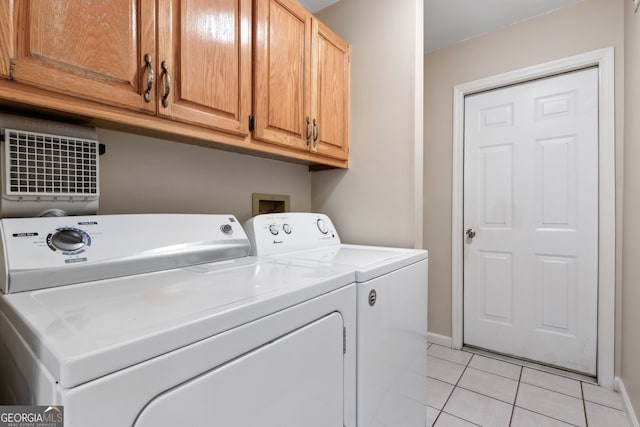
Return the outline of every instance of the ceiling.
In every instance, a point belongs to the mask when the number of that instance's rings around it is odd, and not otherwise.
[[[475,0],[425,0],[425,45],[424,49],[427,53],[469,38],[496,30],[514,23],[536,16],[582,1],[582,0]]]
[[[425,0],[425,12],[424,51],[427,53],[472,37],[490,32],[517,22],[555,10],[584,0]],[[314,13],[335,3],[340,0],[298,0],[305,8]]]
[[[299,3],[312,13],[314,13],[331,5],[338,2],[340,0],[298,0],[298,4]]]

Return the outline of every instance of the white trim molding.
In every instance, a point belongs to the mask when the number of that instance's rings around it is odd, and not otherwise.
[[[452,347],[452,341],[451,337],[446,336],[430,332],[428,332],[427,337],[427,341],[430,343],[436,344],[450,348]]]
[[[633,427],[640,427],[638,420],[623,382],[619,377],[615,377],[615,389],[620,393],[622,400],[624,410],[627,416],[628,420]]]
[[[610,47],[458,85],[453,88],[453,133],[452,220],[452,348],[461,349],[463,345],[463,243],[464,239],[463,208],[463,161],[464,139],[464,97],[471,94],[590,67],[597,66],[599,71],[599,243],[598,266],[598,326],[597,379],[599,384],[610,389],[614,386],[615,295],[615,158],[614,153],[615,139],[614,88],[614,48]]]

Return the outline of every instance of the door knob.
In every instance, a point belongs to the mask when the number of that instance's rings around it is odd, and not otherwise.
[[[471,239],[475,237],[476,236],[476,232],[472,229],[467,229],[465,235],[466,233],[466,237]]]

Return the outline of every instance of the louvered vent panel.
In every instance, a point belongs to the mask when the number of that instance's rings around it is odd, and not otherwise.
[[[98,195],[98,141],[92,140],[30,132],[21,130],[5,129],[6,191],[8,195],[32,195],[57,197],[66,196],[77,197]]]

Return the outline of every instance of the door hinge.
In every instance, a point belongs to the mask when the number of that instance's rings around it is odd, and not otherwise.
[[[346,327],[343,327],[343,354],[346,354]]]
[[[15,63],[12,61],[11,60],[9,67],[9,78],[10,80],[14,80],[14,75]]]
[[[252,132],[255,128],[255,117],[250,115],[248,119],[249,131]]]

